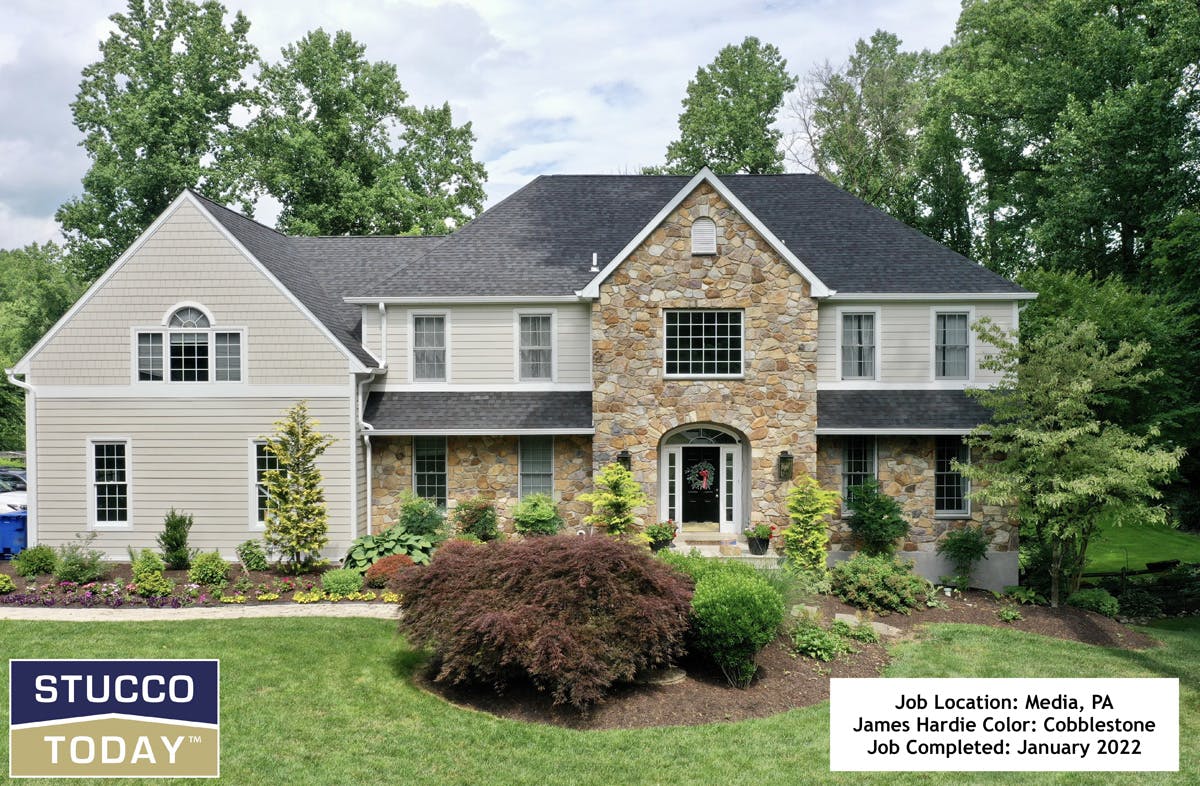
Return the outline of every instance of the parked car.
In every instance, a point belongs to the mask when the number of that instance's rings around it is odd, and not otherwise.
[[[26,471],[14,469],[0,469],[0,481],[8,483],[14,487],[10,490],[19,491],[27,491],[27,486]]]
[[[0,478],[0,514],[27,510],[27,495],[23,481],[19,490],[11,480]]]

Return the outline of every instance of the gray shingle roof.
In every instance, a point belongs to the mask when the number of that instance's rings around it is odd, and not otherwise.
[[[830,430],[853,429],[885,429],[894,432],[899,429],[911,429],[910,433],[918,434],[931,429],[968,431],[990,419],[989,411],[961,390],[853,390],[849,391],[818,391],[817,416],[818,433]]]
[[[404,265],[378,290],[360,295],[407,296],[514,295],[568,295],[583,288],[594,276],[589,270],[593,252],[603,268],[691,179],[683,176],[590,176],[556,175],[539,177],[459,230],[425,255]],[[826,285],[841,292],[944,293],[1025,292],[1016,285],[814,175],[726,175],[719,179],[801,259]]]
[[[362,348],[360,341],[361,306],[344,303],[343,298],[372,288],[391,275],[401,265],[420,256],[443,241],[444,237],[377,236],[373,237],[288,237],[192,191],[219,223],[223,226],[298,299],[366,366],[373,367],[378,363]]]
[[[378,431],[431,431],[449,434],[482,431],[499,434],[530,429],[589,430],[593,428],[592,411],[592,393],[585,391],[499,392],[374,392],[369,395],[363,418]]]

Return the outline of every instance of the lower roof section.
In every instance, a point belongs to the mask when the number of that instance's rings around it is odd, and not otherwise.
[[[990,411],[960,390],[838,390],[818,392],[817,412],[818,420],[817,435],[862,434],[964,434],[990,419]]]
[[[381,435],[502,435],[525,434],[594,434],[591,391],[496,391],[490,392],[422,391],[418,392],[374,392],[369,395],[363,420],[372,427],[371,433]]]

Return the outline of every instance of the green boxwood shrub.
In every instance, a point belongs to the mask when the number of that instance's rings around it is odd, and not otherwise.
[[[237,546],[235,550],[243,570],[260,572],[269,570],[267,555],[262,542],[256,539],[251,539],[243,542]]]
[[[871,480],[852,488],[848,494],[847,503],[850,513],[846,523],[861,544],[863,552],[868,555],[891,555],[895,552],[896,541],[907,533],[908,525],[897,502],[889,496],[881,493],[876,480]]]
[[[52,547],[45,545],[38,545],[25,549],[15,556],[12,562],[14,570],[17,574],[27,578],[43,575],[52,575],[55,571],[57,560],[57,555]]]
[[[403,595],[401,628],[411,643],[433,649],[436,680],[453,685],[468,683],[498,688],[527,680],[553,697],[553,701],[586,708],[605,696],[615,683],[631,680],[640,670],[664,666],[683,653],[691,594],[687,580],[651,556],[647,549],[616,538],[597,536],[557,536],[497,541],[479,546],[452,539],[440,548],[428,568],[402,571],[395,587]]]
[[[356,570],[350,569],[335,569],[324,572],[321,577],[321,585],[323,590],[330,595],[346,595],[359,591],[363,585],[363,575]]]
[[[564,523],[552,498],[544,494],[531,494],[521,500],[514,510],[513,514],[515,531],[523,535],[556,535],[562,528]]]
[[[134,588],[137,593],[143,597],[164,597],[174,592],[175,584],[164,576],[165,564],[158,554],[148,549],[144,549],[136,556],[131,565]]]
[[[411,492],[406,492],[400,497],[397,523],[403,531],[418,536],[425,536],[435,543],[443,539],[445,518],[443,513],[432,500],[417,496]]]
[[[890,556],[871,556],[859,554],[836,564],[831,572],[831,589],[836,596],[857,607],[879,612],[894,611],[907,614],[921,602],[929,597],[931,587],[928,581],[913,573],[912,562],[898,560]]]
[[[9,575],[5,574],[0,574],[0,595],[7,594],[15,591],[16,587],[15,583]]]
[[[1078,590],[1066,598],[1066,604],[1075,607],[1096,612],[1108,617],[1115,617],[1120,611],[1119,602],[1107,591],[1100,588]]]
[[[757,670],[755,658],[760,650],[776,638],[784,615],[784,606],[778,592],[761,577],[739,571],[716,570],[709,572],[696,582],[692,603],[692,638],[701,651],[715,662],[730,683],[737,687],[747,687]]]
[[[491,501],[481,496],[477,496],[461,502],[456,506],[451,514],[451,520],[454,530],[460,534],[472,536],[481,542],[487,542],[499,538],[499,531],[495,506]]]
[[[191,568],[189,572],[189,580],[193,583],[208,586],[216,586],[227,582],[230,568],[229,563],[224,560],[217,551],[199,553],[193,559]]]

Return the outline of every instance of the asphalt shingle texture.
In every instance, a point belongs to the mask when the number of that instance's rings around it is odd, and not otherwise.
[[[592,411],[592,394],[587,391],[506,391],[502,392],[374,392],[369,395],[363,419],[377,430],[416,431],[439,431],[450,434],[462,431],[489,430],[497,434],[524,429],[589,429],[593,428]]]
[[[926,429],[956,429],[969,430],[991,419],[989,411],[961,390],[853,390],[849,391],[819,391],[817,405],[818,429],[911,429],[914,435]]]

